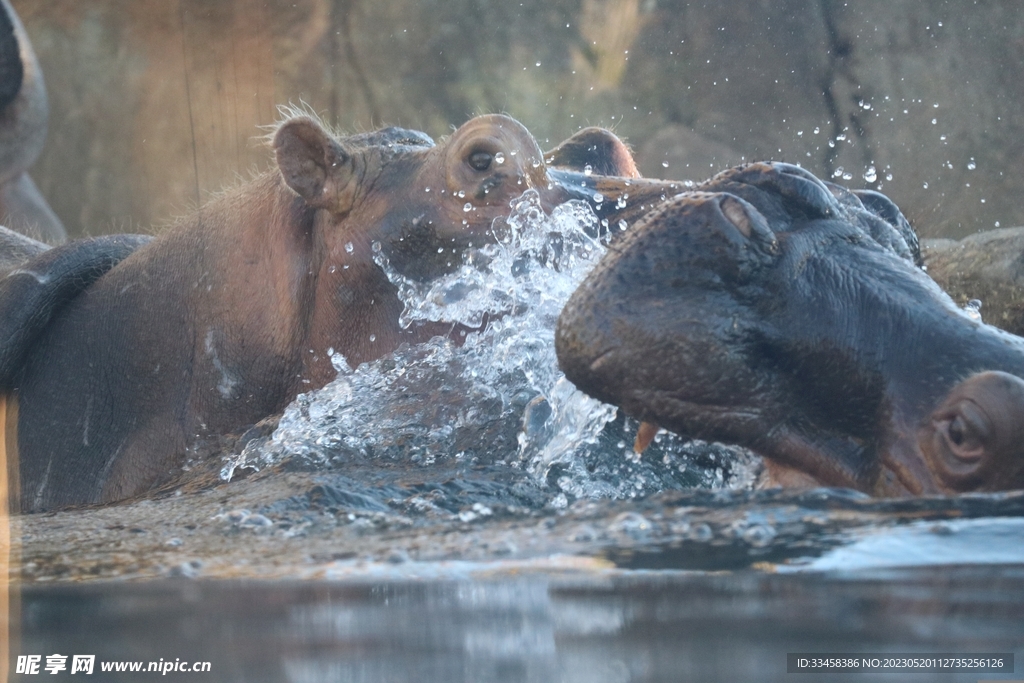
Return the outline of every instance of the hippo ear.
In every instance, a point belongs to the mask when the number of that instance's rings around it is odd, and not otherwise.
[[[628,146],[612,132],[602,128],[588,127],[578,132],[549,152],[543,154],[549,166],[583,172],[588,166],[595,174],[633,178],[639,178],[640,174]]]
[[[298,117],[285,122],[276,132],[273,142],[278,166],[287,185],[313,207],[326,208],[332,206],[337,200],[338,190],[345,186],[351,174],[351,155],[315,121],[308,117]]]

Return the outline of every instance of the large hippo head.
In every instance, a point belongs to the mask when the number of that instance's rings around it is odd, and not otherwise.
[[[566,305],[558,324],[556,345],[563,372],[586,393],[618,405],[633,417],[697,438],[744,445],[766,457],[770,472],[781,483],[811,483],[850,487],[881,496],[1022,488],[1024,477],[1024,340],[983,324],[958,308],[916,264],[916,239],[896,207],[879,193],[852,193],[824,183],[796,166],[756,163],[722,173],[692,193],[682,194],[648,215],[607,254]]]
[[[495,223],[509,214],[510,202],[529,190],[536,190],[546,211],[572,198],[588,201],[604,219],[637,215],[645,201],[616,202],[621,196],[650,197],[682,188],[674,183],[639,179],[631,154],[622,141],[605,129],[586,128],[546,154],[524,126],[509,116],[494,114],[475,117],[436,144],[422,132],[393,128],[344,138],[331,136],[316,120],[307,116],[292,117],[278,128],[273,140],[278,167],[289,186],[311,206],[326,210],[336,221],[356,228],[338,232],[339,241],[331,249],[366,250],[376,241],[398,273],[422,281],[457,268],[464,249],[496,239],[501,226]]]
[[[571,199],[587,201],[606,225],[624,225],[649,210],[654,204],[682,189],[679,183],[639,178],[628,147],[611,132],[593,127],[581,131],[545,154],[525,126],[505,115],[486,115],[473,118],[436,144],[422,132],[393,128],[347,137],[333,135],[314,117],[298,114],[281,123],[271,139],[283,183],[299,196],[298,210],[309,214],[315,234],[316,305],[311,313],[312,347],[310,379],[315,386],[334,376],[328,348],[342,353],[353,365],[385,355],[403,341],[417,341],[444,332],[462,336],[469,331],[442,321],[417,325],[415,330],[401,330],[396,326],[402,306],[373,254],[378,248],[394,270],[408,278],[423,281],[457,269],[466,249],[499,239],[512,202],[529,190],[535,191],[545,212]]]

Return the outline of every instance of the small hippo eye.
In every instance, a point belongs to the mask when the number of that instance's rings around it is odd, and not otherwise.
[[[470,154],[468,158],[469,165],[474,169],[478,171],[486,171],[490,166],[494,157],[490,152],[482,151],[477,151]]]
[[[948,427],[948,433],[950,441],[956,445],[959,446],[963,444],[965,437],[965,425],[961,416],[957,415],[950,423]]]
[[[949,416],[944,423],[944,431],[949,444],[950,451],[959,459],[965,461],[974,461],[980,458],[985,451],[985,445],[990,431],[984,414],[971,401],[961,401],[955,414]]]

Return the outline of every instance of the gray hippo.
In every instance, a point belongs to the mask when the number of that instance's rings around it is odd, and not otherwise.
[[[621,407],[630,416],[697,438],[741,445],[763,455],[775,483],[850,487],[882,497],[1024,488],[1024,339],[981,323],[962,310],[917,266],[916,240],[896,206],[877,193],[855,194],[822,182],[797,166],[757,163],[727,171],[656,209],[616,243],[570,299],[557,322],[556,343],[559,362],[567,377],[586,393]]]
[[[120,500],[146,491],[178,474],[188,452],[206,439],[237,431],[283,409],[299,393],[323,386],[336,375],[330,356],[339,352],[352,366],[386,355],[404,342],[419,342],[441,334],[461,341],[472,329],[440,320],[403,330],[398,321],[403,307],[395,286],[373,259],[378,248],[397,271],[413,279],[428,279],[458,267],[463,250],[494,240],[514,198],[535,189],[545,210],[572,198],[588,200],[605,222],[632,219],[664,194],[679,192],[678,184],[638,179],[628,148],[609,131],[586,129],[545,155],[523,125],[500,114],[474,118],[438,144],[421,132],[393,128],[347,137],[334,136],[313,116],[296,114],[278,126],[272,136],[276,167],[215,198],[154,238],[119,236],[73,242],[41,253],[0,279],[0,394],[7,394],[7,457],[20,463],[20,509],[27,511]],[[595,166],[621,177],[594,175]]]
[[[48,108],[43,76],[25,30],[8,0],[0,0],[0,222],[13,229],[52,244],[65,241],[66,233],[62,223],[52,211],[27,173],[27,169],[35,162],[42,150],[46,135]]]

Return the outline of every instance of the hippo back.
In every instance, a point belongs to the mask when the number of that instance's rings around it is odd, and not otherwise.
[[[60,309],[121,261],[152,238],[140,235],[117,235],[77,241],[49,249],[44,245],[4,229],[0,241],[4,248],[0,263],[16,261],[18,254],[31,257],[12,268],[8,266],[0,282],[0,393],[15,388],[19,370],[35,339]]]

